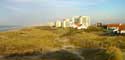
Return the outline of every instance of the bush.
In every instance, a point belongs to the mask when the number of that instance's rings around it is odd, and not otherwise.
[[[95,60],[123,60],[123,58],[122,53],[120,49],[115,47],[109,47],[97,53],[96,57],[95,55]]]
[[[105,31],[102,27],[90,26],[89,25],[88,29],[84,30],[87,32],[94,32],[101,31]]]
[[[108,60],[123,60],[123,56],[121,50],[119,48],[113,47],[109,47],[108,49],[107,47],[107,52],[105,52],[109,55]]]

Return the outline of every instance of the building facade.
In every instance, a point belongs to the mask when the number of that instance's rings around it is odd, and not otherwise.
[[[71,27],[71,23],[70,19],[64,19],[63,21],[63,25],[64,29],[66,27]]]
[[[58,20],[57,22],[56,20],[55,26],[58,27],[62,27],[62,22]]]
[[[76,28],[81,29],[85,29],[89,27],[90,25],[90,17],[88,16],[74,16],[72,19],[73,27]]]
[[[111,32],[115,33],[118,34],[116,33],[125,34],[125,24],[107,24],[107,29],[108,31],[111,30]]]
[[[55,23],[56,27],[65,27],[63,28],[68,27],[70,27],[80,29],[87,29],[90,25],[90,17],[88,16],[75,16],[70,19],[65,19],[61,22],[62,21],[56,21],[56,25]]]

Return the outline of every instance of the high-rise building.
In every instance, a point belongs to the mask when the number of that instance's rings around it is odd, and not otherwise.
[[[47,24],[51,27],[55,26],[55,23],[54,22],[50,22]]]
[[[59,21],[56,21],[56,22],[55,26],[58,27],[65,27],[63,28],[67,27],[70,27],[80,29],[87,29],[90,25],[90,17],[88,16],[75,16],[71,19],[64,19],[63,22]]]
[[[56,27],[62,27],[62,22],[58,20],[57,22],[56,20],[56,24],[55,22]]]
[[[84,24],[86,27],[90,26],[90,17],[88,16],[82,16],[78,17],[80,18],[80,24]]]
[[[64,29],[66,27],[71,27],[71,23],[70,19],[64,19],[63,24]]]
[[[90,26],[90,17],[88,16],[75,16],[72,18],[73,26],[74,27],[78,27],[76,28],[80,27],[81,29],[84,28],[88,28],[86,27]]]
[[[74,16],[72,19],[72,23],[79,23],[79,19],[80,21],[79,16]]]

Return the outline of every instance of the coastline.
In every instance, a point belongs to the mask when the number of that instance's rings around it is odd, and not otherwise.
[[[0,32],[8,32],[20,30],[26,28],[26,26],[13,26],[15,27],[10,27],[0,28]]]

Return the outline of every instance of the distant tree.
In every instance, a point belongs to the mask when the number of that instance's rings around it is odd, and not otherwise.
[[[105,31],[105,29],[101,27],[91,26],[90,26],[86,29],[84,30],[87,32],[92,32],[101,31]]]

